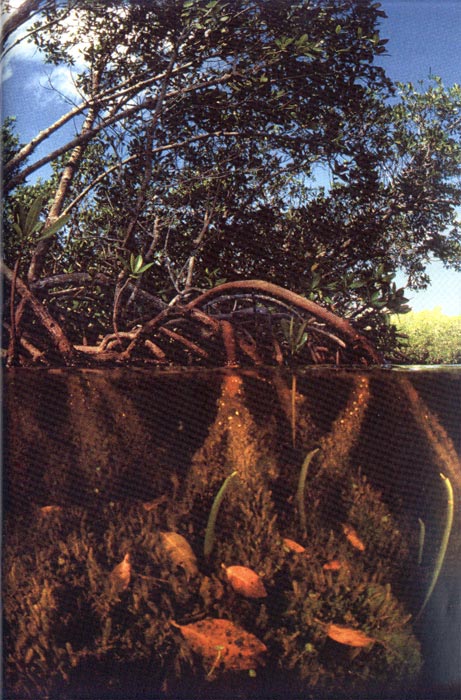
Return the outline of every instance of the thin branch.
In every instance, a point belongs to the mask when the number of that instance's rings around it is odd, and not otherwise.
[[[138,104],[126,109],[108,118],[103,118],[100,123],[84,133],[82,132],[73,139],[50,153],[24,169],[14,177],[6,181],[6,191],[9,191],[25,180],[28,176],[37,170],[70,150],[80,145],[84,145],[102,130],[110,126],[143,110],[155,107],[156,99],[151,97]],[[225,73],[219,78],[213,80],[201,81],[187,88],[181,88],[168,93],[164,99],[172,99],[177,96],[186,94],[200,89],[204,87],[208,87],[225,83],[233,77],[231,73]]]
[[[158,93],[155,109],[149,124],[147,131],[147,145],[144,157],[145,158],[143,179],[136,200],[134,216],[131,220],[123,242],[121,247],[129,249],[131,241],[140,212],[145,201],[147,191],[152,173],[153,147],[154,129],[160,117],[165,98],[167,87],[172,75],[175,61],[176,61],[176,52],[173,52],[160,89]]]
[[[86,187],[78,195],[65,209],[62,214],[63,216],[68,214],[91,190],[112,173],[122,166],[141,158],[143,154],[134,154],[119,162],[112,166],[102,173]],[[240,136],[241,134],[237,131],[215,131],[188,138],[182,141],[177,141],[152,149],[153,154],[175,149],[179,149],[198,141],[206,139],[225,136],[225,137]]]
[[[111,88],[103,92],[99,95],[89,98],[69,111],[64,115],[58,119],[51,125],[43,130],[13,156],[4,166],[4,173],[7,174],[18,166],[34,152],[38,145],[63,126],[68,122],[86,110],[93,107],[97,104],[103,106],[111,100],[123,98],[132,99],[135,94],[140,92],[165,77],[166,71],[163,72],[143,81],[139,81],[133,85],[129,84],[129,79],[116,88]],[[189,62],[174,70],[174,74],[186,69],[193,64]],[[121,103],[117,103],[114,107],[119,108]],[[128,85],[123,89],[119,88]],[[71,144],[68,149],[72,148]]]

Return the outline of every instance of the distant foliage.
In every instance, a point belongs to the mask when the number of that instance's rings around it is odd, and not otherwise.
[[[443,314],[439,306],[431,311],[412,312],[405,315],[393,317],[393,321],[402,335],[400,347],[405,356],[405,361],[416,364],[461,364],[461,316],[451,317]]]

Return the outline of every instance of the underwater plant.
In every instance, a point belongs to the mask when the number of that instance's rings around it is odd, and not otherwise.
[[[304,533],[306,529],[306,517],[304,499],[306,478],[309,466],[314,456],[320,449],[316,448],[308,453],[302,465],[299,477],[297,492],[296,496],[299,512],[300,524]]]
[[[204,543],[204,554],[205,558],[209,557],[213,548],[215,539],[215,526],[221,503],[227,490],[229,485],[238,474],[238,470],[234,470],[225,480],[217,493],[212,505],[209,515],[205,532]]]
[[[453,489],[449,478],[440,472],[440,476],[444,484],[446,492],[447,506],[444,530],[429,587],[420,609],[415,619],[419,619],[433,593],[435,587],[441,571],[445,558],[453,522],[454,506],[454,498]]]
[[[419,530],[418,551],[418,555],[417,562],[419,566],[422,562],[425,540],[425,525],[424,521],[420,518],[418,518]]]

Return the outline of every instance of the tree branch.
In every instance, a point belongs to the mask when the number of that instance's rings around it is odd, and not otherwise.
[[[71,363],[75,356],[74,349],[72,345],[57,322],[53,318],[49,313],[45,306],[38,300],[19,277],[15,277],[15,282],[16,288],[19,293],[30,305],[36,317],[44,327],[61,356],[67,364]],[[13,284],[14,275],[13,271],[2,261],[0,261],[0,270],[9,282]]]
[[[76,116],[93,107],[97,104],[103,106],[111,100],[117,100],[123,97],[132,98],[134,94],[139,92],[165,77],[165,71],[146,80],[138,82],[122,89],[130,81],[126,81],[116,88],[112,88],[100,94],[86,100],[72,109],[34,137],[31,141],[18,151],[4,166],[4,174],[7,174],[16,168],[34,152],[38,145]],[[174,73],[184,70],[190,67],[191,63],[189,62],[176,69]],[[71,145],[65,150],[70,150]]]
[[[140,111],[155,107],[156,99],[152,97],[147,99],[138,105],[133,106],[107,119],[102,119],[100,123],[96,126],[84,133],[82,132],[73,139],[24,169],[17,175],[6,182],[5,190],[8,192],[26,179],[31,174],[40,168],[72,149],[86,143],[90,140],[102,130]],[[212,80],[202,81],[187,88],[181,88],[166,94],[165,99],[171,99],[198,90],[202,88],[225,83],[232,77],[232,73],[226,73],[219,78]]]
[[[242,280],[244,281],[229,282],[210,289],[192,301],[185,305],[184,310],[186,312],[198,307],[223,294],[239,290],[253,290],[265,292],[275,297],[283,300],[307,312],[324,321],[341,333],[352,342],[353,348],[361,347],[372,361],[378,364],[382,363],[382,358],[368,340],[351,326],[349,322],[315,303],[291,291],[269,282],[258,280]]]

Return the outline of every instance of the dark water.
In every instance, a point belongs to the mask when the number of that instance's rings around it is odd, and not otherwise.
[[[47,506],[101,508],[108,504],[145,502],[167,495],[169,499],[189,489],[196,504],[201,496],[200,481],[219,484],[228,469],[247,469],[246,455],[267,472],[267,479],[279,517],[283,520],[283,504],[290,500],[304,456],[312,449],[319,447],[318,470],[331,471],[332,478],[354,469],[382,495],[382,501],[398,523],[413,527],[416,541],[418,522],[423,520],[426,532],[421,569],[403,572],[399,587],[413,615],[419,609],[438,553],[446,521],[447,499],[440,473],[449,478],[454,493],[455,515],[443,568],[432,597],[414,630],[422,642],[424,663],[418,683],[408,691],[408,697],[458,697],[460,684],[461,612],[460,579],[461,503],[461,370],[372,370],[364,372],[315,368],[297,373],[295,383],[290,373],[270,370],[232,371],[228,370],[155,373],[139,369],[89,370],[10,370],[4,377],[4,472],[3,499],[7,521]],[[326,522],[333,521],[342,505],[331,489],[323,512]],[[221,422],[232,418],[229,407],[239,416],[235,429],[220,429]]]

